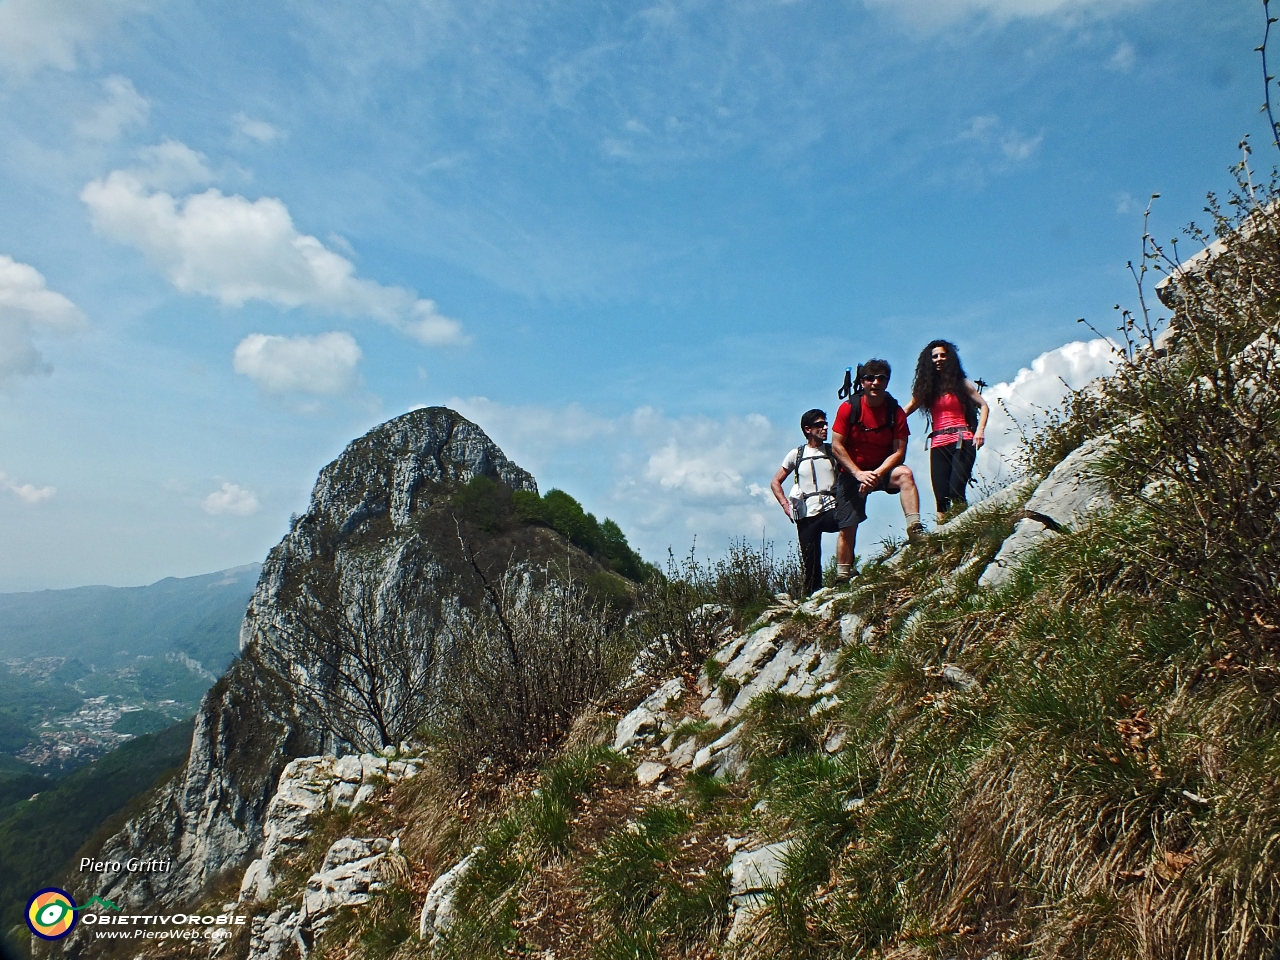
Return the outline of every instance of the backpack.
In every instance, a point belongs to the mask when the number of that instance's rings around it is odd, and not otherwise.
[[[852,368],[847,368],[843,385],[838,391],[838,399],[849,402],[850,408],[850,425],[861,425],[862,404],[855,400],[860,400],[864,390],[862,383],[864,365],[858,364],[856,374],[856,382]],[[887,406],[885,423],[878,427],[864,429],[870,432],[886,429],[891,429],[895,426],[899,405],[895,398],[886,391],[885,395]]]
[[[799,489],[800,479],[800,465],[802,461],[803,451],[807,448],[807,444],[799,446],[796,451],[796,462],[793,472],[798,493],[789,496],[792,512],[793,522],[808,517],[807,502],[808,498],[816,496],[833,495],[833,490],[824,491],[817,489],[816,468],[811,461],[821,458],[831,461],[835,473],[839,473],[839,465],[834,456],[829,443],[825,443],[821,445],[821,453],[805,459],[810,460],[813,473],[815,489],[815,493],[805,493]]]

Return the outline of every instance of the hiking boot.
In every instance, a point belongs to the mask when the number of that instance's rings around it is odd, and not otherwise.
[[[923,524],[919,523],[915,523],[908,527],[906,532],[908,541],[914,544],[922,542],[925,538],[926,533]]]

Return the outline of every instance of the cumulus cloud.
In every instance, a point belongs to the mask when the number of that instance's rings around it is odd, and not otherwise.
[[[209,167],[205,155],[180,142],[167,139],[160,143],[142,148],[137,152],[141,165],[129,171],[140,186],[151,190],[177,192],[196,186],[211,183],[216,177]]]
[[[234,483],[224,482],[220,489],[209,494],[202,502],[202,510],[211,515],[247,516],[256,512],[260,506],[258,499],[251,491],[245,489]]]
[[[242,136],[263,144],[268,144],[280,138],[282,134],[279,129],[267,122],[252,118],[241,112],[235,114],[232,119],[236,132]]]
[[[68,298],[47,288],[45,278],[35,268],[0,254],[0,387],[24,377],[48,373],[52,369],[36,347],[36,338],[43,333],[67,334],[81,328],[85,323],[84,313]]]
[[[0,70],[25,76],[46,65],[66,71],[75,69],[79,57],[93,42],[101,32],[120,18],[147,7],[145,0],[0,0]]]
[[[207,295],[233,307],[255,299],[286,309],[303,306],[352,317],[367,317],[386,324],[425,345],[461,344],[467,340],[460,322],[439,313],[435,303],[401,287],[388,287],[357,276],[353,262],[325,247],[318,238],[298,232],[283,201],[266,196],[253,201],[238,195],[226,195],[215,188],[182,195],[188,185],[210,179],[202,157],[182,144],[171,142],[154,147],[139,169],[118,170],[88,184],[81,193],[96,229],[106,236],[139,249],[181,292]]]
[[[764,468],[761,462],[777,452],[769,449],[773,434],[769,421],[757,413],[723,422],[704,418],[688,418],[672,422],[650,408],[643,408],[634,414],[632,421],[637,433],[653,447],[647,459],[644,476],[662,490],[680,492],[693,499],[722,501],[726,498],[751,496],[751,479]]]
[[[1021,435],[1019,424],[1028,429],[1036,418],[1057,406],[1071,389],[1077,389],[1113,370],[1116,362],[1115,345],[1107,339],[1100,338],[1089,341],[1076,341],[1046,352],[1034,359],[1029,367],[1022,368],[1011,382],[1001,382],[988,389],[984,395],[991,407],[985,445],[979,455],[978,469],[988,476],[996,476],[1017,452]]]
[[[273,393],[297,392],[315,394],[339,394],[349,389],[356,384],[356,370],[363,353],[354,339],[348,333],[332,332],[314,336],[285,337],[258,333],[247,336],[234,350],[233,364],[235,371],[253,380],[260,388]]]
[[[883,9],[896,15],[911,26],[927,31],[932,31],[966,18],[982,18],[1002,23],[1020,19],[1053,18],[1060,20],[1072,20],[1087,16],[1101,16],[1110,15],[1122,9],[1139,5],[1147,0],[945,0],[863,0],[868,7]]]
[[[27,504],[34,505],[52,498],[56,493],[56,488],[52,486],[36,487],[30,483],[20,484],[8,477],[5,472],[0,471],[0,487],[16,496]]]
[[[139,94],[129,79],[116,75],[101,81],[107,98],[97,106],[91,116],[75,125],[77,132],[84,138],[107,142],[115,140],[128,129],[145,124],[150,108],[150,102]]]

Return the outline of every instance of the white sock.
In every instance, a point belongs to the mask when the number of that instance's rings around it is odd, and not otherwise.
[[[918,512],[906,514],[906,525],[908,529],[916,525],[920,525],[920,514]]]
[[[852,564],[847,564],[837,563],[837,578],[846,578],[852,573]]]

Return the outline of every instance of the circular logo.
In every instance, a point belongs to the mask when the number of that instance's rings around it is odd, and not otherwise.
[[[36,936],[46,940],[57,940],[69,934],[76,924],[77,919],[75,902],[67,892],[58,888],[46,888],[36,893],[28,902],[26,916],[28,926]]]

